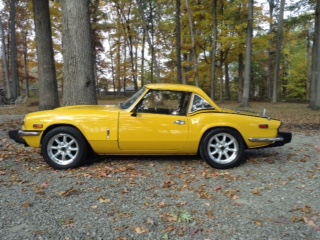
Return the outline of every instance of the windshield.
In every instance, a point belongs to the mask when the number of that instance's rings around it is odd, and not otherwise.
[[[141,97],[140,96],[145,92],[145,87],[142,87],[142,88],[127,100],[124,103],[120,104],[120,108],[122,109],[126,109],[130,108],[133,103],[136,102],[137,99]]]

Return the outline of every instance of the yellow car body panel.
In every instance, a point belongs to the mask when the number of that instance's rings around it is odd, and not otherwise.
[[[196,151],[203,135],[209,130],[215,128],[230,128],[235,130],[239,132],[243,138],[248,148],[257,148],[265,146],[271,144],[267,142],[253,142],[249,141],[249,138],[277,138],[278,130],[280,126],[280,121],[274,120],[269,120],[265,118],[259,118],[252,116],[241,115],[218,112],[213,111],[211,112],[199,113],[189,116],[189,124],[190,128],[189,133],[189,140],[188,145],[184,146],[186,147],[185,151],[192,149]],[[264,124],[268,124],[268,129],[262,129],[258,126]]]

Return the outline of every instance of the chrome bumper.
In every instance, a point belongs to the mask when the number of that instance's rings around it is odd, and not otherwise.
[[[15,141],[17,143],[24,144],[25,146],[29,146],[28,145],[24,139],[21,137],[28,136],[39,136],[41,133],[41,131],[30,131],[16,130],[12,130],[8,132],[9,137]]]
[[[254,142],[271,142],[282,141],[285,139],[282,137],[279,137],[275,138],[249,138],[249,141]]]
[[[41,131],[27,131],[19,130],[18,133],[20,137],[27,136],[39,136],[41,133]]]
[[[282,146],[286,144],[291,142],[292,138],[292,133],[288,132],[279,132],[278,135],[278,137],[274,138],[249,138],[249,141],[254,142],[267,142],[271,144],[269,145],[264,147],[273,147]]]

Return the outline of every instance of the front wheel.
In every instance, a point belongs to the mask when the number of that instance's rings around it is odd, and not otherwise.
[[[64,169],[76,167],[82,164],[85,159],[87,155],[88,149],[88,145],[85,139],[81,133],[76,129],[71,127],[65,126],[61,126],[63,127],[58,127],[51,130],[44,136],[41,148],[42,154],[45,161],[52,167],[56,169]]]
[[[222,169],[231,168],[236,166],[240,164],[241,162],[244,149],[244,145],[243,140],[240,134],[234,130],[225,128],[217,128],[219,129],[214,129],[207,133],[204,137],[201,142],[200,149],[200,153],[203,159],[211,166],[215,168]]]

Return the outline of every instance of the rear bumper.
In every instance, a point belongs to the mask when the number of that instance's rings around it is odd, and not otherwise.
[[[274,147],[283,146],[286,144],[291,142],[292,138],[292,133],[288,132],[279,132],[278,137],[274,138],[250,138],[249,140],[252,142],[268,142],[272,143],[264,147]]]

